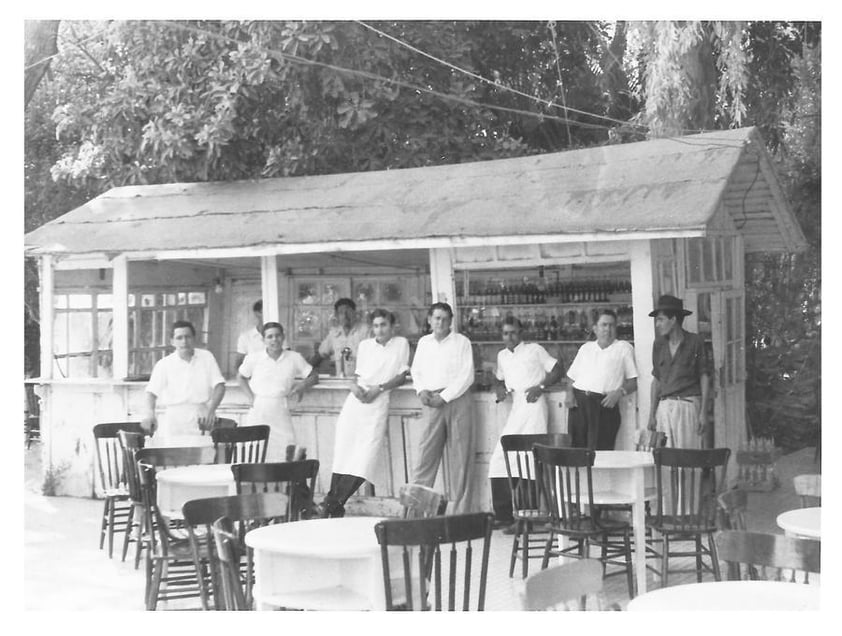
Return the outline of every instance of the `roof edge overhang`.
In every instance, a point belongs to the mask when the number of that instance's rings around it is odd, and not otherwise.
[[[475,236],[378,239],[363,241],[332,241],[315,243],[250,245],[215,248],[196,248],[169,250],[69,253],[54,245],[41,248],[33,247],[25,250],[25,256],[31,257],[50,256],[55,257],[60,269],[81,269],[106,267],[117,256],[122,255],[131,260],[175,260],[199,258],[234,258],[317,253],[322,252],[374,251],[385,250],[454,248],[463,247],[521,245],[544,243],[568,243],[598,241],[634,241],[660,239],[701,237],[709,233],[706,227],[634,231],[600,232],[506,236]]]

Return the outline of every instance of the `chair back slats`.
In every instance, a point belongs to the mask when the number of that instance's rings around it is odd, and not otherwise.
[[[143,434],[143,430],[138,422],[116,422],[96,424],[93,428],[93,433],[95,441],[95,451],[100,482],[104,495],[115,491],[128,490],[125,471],[123,465],[123,453],[119,438],[119,431],[123,431]]]
[[[533,448],[534,457],[539,476],[540,499],[543,509],[547,511],[553,524],[560,528],[573,531],[592,532],[597,529],[594,519],[588,512],[593,509],[592,467],[595,457],[595,451],[591,449],[577,448],[555,448],[537,444]]]
[[[394,566],[389,548],[400,547],[400,563],[403,569],[402,575],[397,580],[403,582],[403,594],[399,595],[408,609],[462,611],[484,609],[490,541],[494,515],[487,513],[466,514],[415,519],[381,521],[374,528],[380,546],[387,610],[396,609],[391,570]],[[483,546],[479,566],[480,573],[478,586],[476,586],[473,541],[481,541]],[[445,564],[443,564],[441,547],[449,545]],[[471,607],[472,591],[476,605]],[[417,560],[417,569],[410,567]],[[459,577],[460,564],[463,573]],[[446,598],[446,609],[442,604]],[[461,604],[456,600],[461,597]]]
[[[211,527],[215,546],[220,565],[220,572],[223,606],[224,610],[249,610],[239,572],[240,557],[237,544],[237,539],[233,532],[233,522],[225,516],[213,522]]]
[[[714,531],[716,527],[718,489],[724,486],[730,449],[679,449],[662,447],[652,450],[656,466],[656,482],[658,491],[656,521],[658,527],[667,524],[672,530],[692,532]]]
[[[447,498],[442,494],[428,487],[417,484],[406,484],[399,490],[399,500],[403,508],[403,518],[424,518],[444,515],[447,507]]]
[[[158,469],[170,468],[214,463],[214,449],[210,447],[191,447],[145,448],[138,452],[136,461],[146,463]]]
[[[532,447],[537,444],[555,447],[570,447],[570,436],[566,434],[548,434],[521,434],[505,435],[501,437],[501,445],[508,478],[514,512],[533,511],[539,509],[538,495],[536,484],[538,478],[532,455]]]
[[[526,579],[524,593],[524,610],[543,611],[557,608],[566,609],[569,602],[577,601],[577,609],[586,610],[586,598],[590,595],[600,595],[603,588],[603,567],[598,559],[583,559],[561,565],[553,566],[535,573]]]
[[[231,468],[236,485],[237,493],[284,493],[287,497],[287,520],[299,520],[302,511],[312,506],[316,479],[319,469],[319,460],[312,459],[291,462],[249,463],[233,464]]]
[[[134,502],[141,503],[143,499],[136,461],[136,456],[144,447],[145,436],[141,433],[132,432],[121,429],[118,433],[118,438],[123,455],[123,468],[125,472],[126,480],[130,499]]]
[[[769,578],[768,568],[774,571],[774,580],[781,581],[797,582],[797,573],[803,573],[803,583],[809,583],[809,573],[821,573],[821,541],[791,537],[783,535],[729,530],[719,532],[716,538],[717,548],[720,558],[728,563],[728,575],[730,580],[748,579],[752,580]],[[741,576],[740,565],[746,566]]]
[[[230,428],[215,428],[210,432],[217,455],[217,462],[222,463],[256,463],[265,461],[270,430],[268,425],[251,426]]]
[[[801,507],[809,507],[821,504],[821,474],[804,474],[793,477],[793,483],[796,494],[800,497]]]

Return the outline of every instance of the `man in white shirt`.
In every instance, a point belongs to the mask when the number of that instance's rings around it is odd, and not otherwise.
[[[548,406],[544,394],[545,387],[557,383],[564,374],[563,366],[538,343],[526,343],[521,340],[522,325],[518,318],[508,316],[503,320],[502,335],[505,348],[498,352],[495,390],[498,403],[504,401],[512,393],[512,408],[500,435],[546,433],[548,428]],[[503,449],[498,440],[489,462],[489,474],[496,525],[500,526],[513,524],[511,493],[508,482]]]
[[[390,391],[404,383],[409,369],[409,344],[405,337],[393,336],[394,315],[385,309],[375,309],[372,313],[372,328],[375,337],[361,341],[357,353],[356,377],[337,420],[330,488],[322,504],[323,516],[338,517],[344,516],[344,505],[350,496],[366,481],[373,482],[386,435],[389,413]]]
[[[240,333],[237,342],[236,349],[237,355],[236,355],[234,368],[239,369],[247,354],[257,352],[263,351],[265,347],[262,332],[263,321],[262,308],[262,300],[258,300],[252,306],[255,322],[254,326]]]
[[[268,462],[280,462],[285,460],[287,446],[297,444],[287,399],[297,395],[299,400],[304,391],[318,381],[317,371],[296,351],[283,349],[284,337],[283,327],[278,322],[268,322],[263,327],[264,349],[247,355],[238,372],[238,381],[252,404],[246,420],[249,425],[269,425],[271,429],[266,456]]]
[[[450,499],[453,505],[452,513],[471,512],[470,490],[470,476],[475,444],[470,389],[474,381],[474,364],[471,343],[465,336],[451,332],[453,310],[447,303],[438,302],[431,305],[428,321],[432,332],[419,340],[411,368],[412,381],[422,404],[422,426],[418,454],[411,481],[429,487],[433,486],[444,449],[446,444],[451,486]]]
[[[160,438],[199,434],[200,428],[210,427],[214,423],[216,409],[224,397],[225,389],[224,380],[214,356],[210,351],[194,348],[195,330],[193,325],[186,321],[175,321],[172,327],[172,344],[176,350],[158,361],[155,365],[146,389],[147,414],[142,421],[142,426],[154,434],[157,429]],[[155,410],[159,403],[166,408],[159,427]]]
[[[572,386],[568,390],[565,402],[569,409],[569,428],[574,446],[602,450],[613,450],[620,423],[620,415],[618,404],[621,398],[637,390],[637,374],[632,344],[616,339],[616,314],[612,310],[602,309],[593,330],[597,339],[583,344],[566,374],[572,381]]]
[[[356,355],[359,343],[370,337],[370,330],[367,324],[359,323],[354,301],[349,298],[339,298],[334,305],[338,326],[330,329],[326,337],[320,344],[310,363],[317,369],[323,360],[331,358],[334,363],[331,373],[345,377],[353,377],[356,363]]]

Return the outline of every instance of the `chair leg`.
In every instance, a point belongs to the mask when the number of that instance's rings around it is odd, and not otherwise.
[[[102,518],[101,525],[101,529],[99,545],[99,550],[103,549],[106,529],[108,516],[109,505],[110,497],[105,497],[104,501],[104,505]]]
[[[108,535],[108,554],[109,558],[113,558],[113,549],[114,527],[115,520],[116,498],[108,498],[110,504],[108,505],[109,511],[108,525],[107,529]]]
[[[662,560],[661,571],[661,587],[667,587],[668,583],[668,569],[669,547],[669,539],[667,534],[662,534],[663,544]]]
[[[124,533],[124,539],[122,553],[122,561],[125,562],[127,554],[130,537],[133,527],[135,507],[132,503],[126,521],[126,525]]]
[[[152,611],[156,610],[163,571],[164,563],[163,559],[155,559],[152,578],[148,595],[147,596],[147,610]]]
[[[708,533],[708,541],[710,554],[715,581],[721,581],[721,576],[720,567],[716,545],[714,540],[713,533]]]
[[[702,557],[702,548],[701,535],[697,534],[695,537],[695,547],[696,569],[696,574],[697,582],[701,583],[702,581],[703,560]]]
[[[524,520],[523,525],[522,550],[522,578],[525,579],[528,574],[529,550],[529,522]]]
[[[141,553],[143,546],[143,541],[144,535],[147,529],[151,531],[151,520],[149,511],[144,507],[142,507],[140,515],[141,517],[138,524],[138,535],[136,539],[135,569],[138,569],[140,560]]]
[[[636,588],[635,584],[632,557],[632,549],[631,545],[630,532],[627,530],[624,534],[624,543],[627,578],[630,599],[633,599],[636,594]]]
[[[518,549],[519,549],[519,541],[521,529],[520,525],[521,521],[519,519],[516,523],[515,531],[514,535],[510,560],[509,577],[512,578],[516,561]]]
[[[545,547],[544,554],[542,559],[541,570],[548,568],[549,560],[550,553],[555,535],[554,531],[550,530],[548,538]]]

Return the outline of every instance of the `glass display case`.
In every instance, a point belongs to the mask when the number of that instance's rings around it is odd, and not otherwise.
[[[629,263],[621,262],[517,269],[470,271],[457,272],[456,290],[460,332],[471,339],[477,350],[477,370],[490,371],[496,364],[496,354],[502,346],[501,331],[503,320],[508,316],[517,317],[523,325],[522,339],[541,343],[553,356],[562,358],[565,367],[569,365],[580,345],[593,337],[592,328],[601,309],[610,308],[617,313],[617,338],[633,341],[633,317]]]

